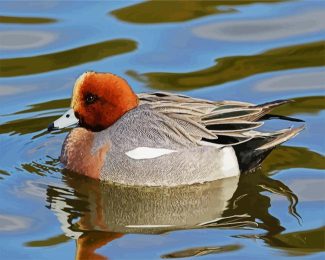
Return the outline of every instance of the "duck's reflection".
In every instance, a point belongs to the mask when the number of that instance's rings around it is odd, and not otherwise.
[[[66,235],[77,240],[77,258],[87,258],[102,257],[94,253],[96,249],[127,233],[144,233],[157,234],[172,230],[202,228],[231,227],[241,227],[245,228],[258,227],[266,230],[268,235],[277,234],[284,230],[279,220],[270,214],[269,209],[270,205],[270,198],[262,192],[268,191],[286,196],[290,202],[290,212],[297,216],[294,209],[297,199],[290,189],[281,182],[267,177],[261,171],[241,176],[198,185],[176,187],[170,188],[150,187],[133,187],[102,183],[86,178],[77,178],[68,173],[63,177],[68,188],[48,186],[47,195],[49,207],[57,216]]]
[[[58,216],[65,230],[68,229],[74,233],[69,234],[78,238],[78,232],[91,231],[95,230],[102,231],[129,233],[161,233],[167,231],[178,229],[186,229],[196,227],[197,225],[221,218],[223,213],[227,208],[228,202],[233,196],[237,188],[239,177],[230,178],[219,181],[197,185],[174,187],[172,188],[123,186],[106,183],[102,183],[84,178],[76,178],[72,176],[66,175],[65,180],[72,191],[65,189],[49,186],[47,191],[50,207]],[[79,199],[71,199],[71,195],[75,196]]]

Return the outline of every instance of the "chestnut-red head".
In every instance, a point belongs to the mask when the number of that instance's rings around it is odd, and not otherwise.
[[[128,111],[138,106],[138,98],[126,81],[120,77],[110,73],[84,72],[77,80],[74,87],[71,106],[74,111],[75,115],[79,120],[79,125],[93,131],[100,131],[107,128],[113,124]]]

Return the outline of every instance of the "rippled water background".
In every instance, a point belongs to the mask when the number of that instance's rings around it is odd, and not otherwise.
[[[160,1],[138,2],[114,1],[0,1],[0,187],[0,259],[71,259],[76,257],[83,259],[122,258],[139,259],[200,256],[202,258],[231,257],[267,258],[295,256],[307,259],[324,258],[324,228],[325,110],[325,44],[325,1],[283,1],[240,0],[236,1]],[[74,80],[86,70],[109,71],[125,77],[137,93],[158,90],[172,91],[214,100],[229,99],[260,103],[276,99],[288,98],[297,101],[277,109],[278,114],[297,117],[306,121],[306,130],[273,152],[256,173],[242,175],[240,179],[175,189],[146,189],[101,184],[64,173],[58,159],[62,142],[67,132],[47,133],[45,128],[68,107]],[[288,123],[274,122],[272,128],[288,126]]]

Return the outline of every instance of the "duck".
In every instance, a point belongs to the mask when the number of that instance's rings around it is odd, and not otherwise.
[[[275,116],[269,113],[276,107],[292,101],[288,100],[278,100],[257,105],[250,103],[238,101],[211,101],[174,93],[162,92],[144,93],[136,94],[125,79],[112,73],[88,71],[84,73],[76,80],[73,90],[70,109],[48,126],[48,132],[74,126],[65,139],[62,146],[60,161],[68,171],[83,175],[97,180],[127,185],[148,186],[176,186],[198,184],[238,176],[242,173],[252,171],[260,166],[262,161],[266,158],[275,147],[297,135],[304,127],[304,125],[266,132],[259,129],[265,121],[276,117],[292,121],[301,121],[283,116]]]

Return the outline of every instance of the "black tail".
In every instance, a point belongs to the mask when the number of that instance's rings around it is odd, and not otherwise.
[[[259,147],[263,145],[267,142],[266,138],[259,137],[261,138],[255,138],[250,140],[250,141],[233,146],[234,149],[238,160],[239,167],[241,172],[245,172],[253,170],[260,165],[263,160],[268,156],[275,147],[270,148],[265,150],[255,150]]]
[[[295,136],[304,129],[304,125],[296,128],[291,128],[282,130],[277,132],[269,133],[261,133],[257,136],[246,142],[238,144],[233,146],[238,160],[240,169],[242,172],[251,170],[257,167],[269,154],[276,146],[286,141]]]

